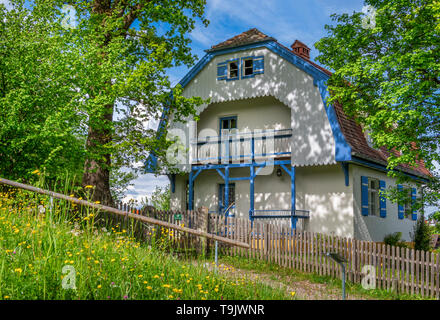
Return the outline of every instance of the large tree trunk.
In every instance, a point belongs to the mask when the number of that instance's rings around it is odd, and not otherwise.
[[[95,126],[92,124],[89,125],[88,135],[86,145],[86,150],[94,156],[87,156],[85,160],[83,177],[81,185],[86,186],[90,185],[94,187],[92,198],[93,201],[98,201],[112,205],[113,203],[112,197],[110,191],[110,178],[111,154],[107,152],[101,147],[111,142],[112,138],[111,130],[109,127],[113,117],[113,105],[106,105],[107,113],[103,118],[101,125]]]

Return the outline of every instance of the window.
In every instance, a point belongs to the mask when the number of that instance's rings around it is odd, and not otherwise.
[[[244,61],[243,70],[244,76],[248,76],[253,75],[253,59],[245,59]]]
[[[224,80],[228,81],[254,77],[256,75],[264,73],[264,56],[248,56],[224,61],[217,63],[217,80]]]
[[[408,219],[411,219],[412,211],[412,197],[411,188],[405,187],[404,186],[403,190],[405,198],[405,201],[403,205],[404,209],[404,217]]]
[[[385,181],[380,180],[376,178],[361,176],[361,211],[362,215],[367,216],[375,216],[379,217],[386,218],[386,199],[383,193],[386,189],[386,185]]]
[[[369,215],[379,216],[380,215],[379,196],[379,192],[380,188],[379,181],[378,179],[370,178],[368,180],[369,187],[368,188],[368,193],[369,199],[368,197],[369,209]]]
[[[231,209],[234,207],[235,203],[235,184],[234,183],[230,184],[229,183],[228,194],[228,204],[226,207],[226,202],[224,201],[225,189],[225,184],[220,184],[219,187],[219,198],[218,196],[219,202],[218,206],[219,208],[219,213],[222,214],[229,208],[228,212],[230,216],[231,214]]]
[[[221,135],[221,131],[225,129],[229,130],[233,129],[237,129],[237,118],[236,116],[232,116],[230,117],[226,117],[220,118],[220,133]]]
[[[238,79],[239,70],[238,69],[238,61],[233,61],[228,64],[228,79]]]

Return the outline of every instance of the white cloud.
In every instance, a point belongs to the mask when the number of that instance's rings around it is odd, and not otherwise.
[[[123,202],[127,202],[132,199],[138,201],[138,203],[142,202],[146,196],[150,198],[156,187],[156,186],[163,187],[167,186],[169,183],[169,179],[165,176],[160,176],[156,177],[152,174],[144,174],[146,175],[141,175],[138,179],[134,180],[134,188],[128,188],[126,195],[123,199]]]

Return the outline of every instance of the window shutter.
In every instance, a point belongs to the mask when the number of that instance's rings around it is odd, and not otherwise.
[[[368,196],[368,177],[364,176],[361,176],[361,212],[363,216],[368,216],[369,209]]]
[[[400,219],[404,219],[404,206],[399,203],[398,204],[398,218]],[[401,185],[397,185],[398,191],[401,192],[403,191],[403,186]]]
[[[226,61],[217,64],[217,80],[225,80],[227,79],[227,75],[228,65]]]
[[[412,205],[413,207],[416,201],[417,188],[416,190],[416,188],[412,188],[411,193],[412,201]],[[417,211],[413,209],[412,210],[412,220],[417,220]]]
[[[381,193],[385,192],[386,186],[386,185],[385,181],[380,180],[380,182],[379,182],[381,194],[380,195],[380,216],[383,218],[387,217],[386,216],[386,197]]]
[[[253,73],[256,74],[263,74],[264,72],[264,56],[258,56],[253,59]]]

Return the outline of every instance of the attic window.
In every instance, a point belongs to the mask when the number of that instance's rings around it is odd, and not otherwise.
[[[244,65],[243,69],[244,73],[244,76],[249,76],[253,74],[253,59],[247,59],[245,60],[244,61]]]
[[[238,78],[239,71],[238,68],[238,63],[237,61],[233,61],[228,64],[228,78],[230,79],[234,79]]]

